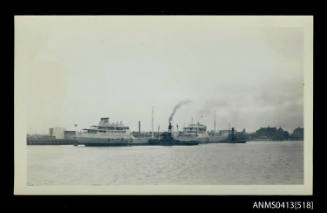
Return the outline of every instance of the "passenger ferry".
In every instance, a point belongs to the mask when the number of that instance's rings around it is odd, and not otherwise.
[[[76,138],[78,144],[82,144],[86,146],[117,146],[128,145],[135,139],[132,135],[128,126],[125,126],[122,122],[116,123],[110,123],[108,117],[103,117],[105,118],[101,118],[99,124],[91,126],[91,128],[84,129],[80,132],[77,133]]]

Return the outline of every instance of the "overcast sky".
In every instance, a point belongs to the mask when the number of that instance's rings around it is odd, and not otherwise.
[[[213,129],[214,115],[216,111],[217,129],[227,129],[229,124],[239,130],[245,129],[250,132],[265,126],[279,126],[290,131],[299,126],[303,127],[303,29],[295,27],[276,27],[263,24],[264,28],[238,24],[228,25],[227,19],[212,17],[162,17],[158,16],[138,17],[133,16],[97,17],[53,17],[20,17],[15,26],[15,74],[24,79],[24,98],[28,132],[47,133],[49,127],[62,126],[68,129],[74,129],[74,123],[78,124],[78,129],[85,128],[98,123],[100,117],[109,117],[111,121],[122,121],[133,130],[137,130],[139,119],[142,123],[142,130],[151,130],[151,111],[153,105],[155,129],[166,130],[168,125],[168,119],[175,105],[184,100],[193,101],[181,107],[174,116],[173,122],[181,127],[190,123],[192,119],[207,125],[209,130]]]

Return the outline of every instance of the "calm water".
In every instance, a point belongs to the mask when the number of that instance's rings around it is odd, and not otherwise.
[[[195,146],[143,146],[121,147],[47,146],[28,146],[28,185],[70,185],[75,184],[82,185],[135,184],[303,184],[303,142],[295,141],[288,142],[249,142],[245,144],[206,144]]]

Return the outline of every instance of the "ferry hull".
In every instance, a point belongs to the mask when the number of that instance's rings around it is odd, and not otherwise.
[[[125,139],[117,139],[99,138],[92,138],[82,137],[78,137],[77,140],[79,145],[92,146],[125,146],[129,145],[132,141],[133,140]]]

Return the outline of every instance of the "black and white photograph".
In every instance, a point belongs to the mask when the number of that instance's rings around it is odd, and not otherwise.
[[[15,21],[15,194],[27,195],[31,194],[62,195],[69,194],[112,195],[258,195],[312,195],[312,173],[313,37],[313,16],[160,16],[113,15],[95,16],[87,15],[63,16],[16,15]]]

